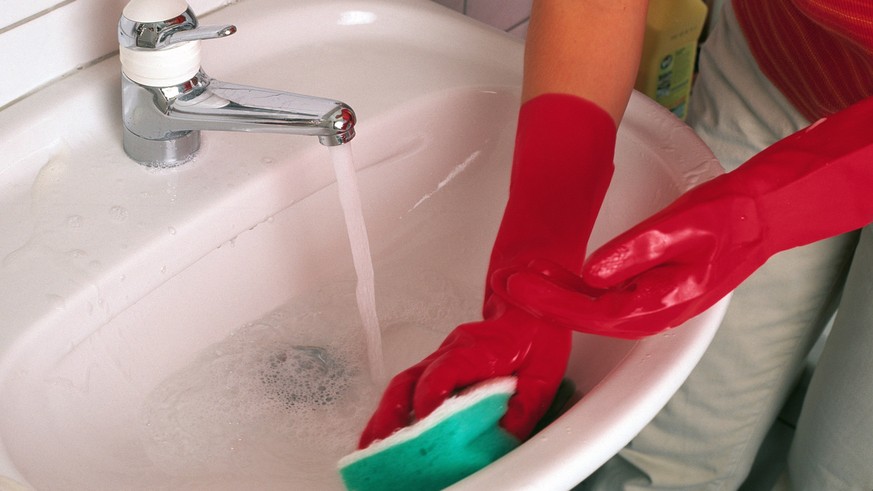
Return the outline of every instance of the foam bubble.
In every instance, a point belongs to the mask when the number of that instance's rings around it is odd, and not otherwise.
[[[357,438],[375,407],[382,390],[371,383],[361,322],[355,305],[355,282],[337,282],[288,301],[285,305],[240,328],[220,342],[204,349],[191,363],[159,384],[147,397],[142,413],[146,454],[171,483],[223,483],[211,489],[226,489],[256,483],[259,488],[281,485],[288,489],[343,489],[335,469],[336,462],[355,448]],[[420,272],[413,274],[407,269],[394,274],[386,273],[379,288],[388,361],[392,371],[399,371],[429,353],[455,325],[476,315],[479,300],[469,298],[450,281],[434,273]]]
[[[323,347],[311,346],[292,346],[267,354],[260,376],[266,396],[282,408],[289,411],[313,409],[331,405],[341,400],[342,396],[347,390],[350,382],[344,360],[338,359]]]

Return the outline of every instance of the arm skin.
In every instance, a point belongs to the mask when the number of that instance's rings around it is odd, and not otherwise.
[[[564,93],[574,95],[593,102],[605,110],[618,126],[631,94],[640,62],[647,10],[649,0],[536,0],[533,4],[525,51],[522,103],[544,93]]]

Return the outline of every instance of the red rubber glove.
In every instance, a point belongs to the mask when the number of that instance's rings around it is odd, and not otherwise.
[[[577,272],[584,260],[586,244],[612,175],[616,128],[610,116],[593,103],[570,95],[546,94],[528,101],[520,109],[509,198],[492,252],[488,277],[499,271],[518,271],[534,259],[547,260]],[[495,296],[487,287],[482,321],[458,326],[434,353],[392,379],[358,444],[362,448],[429,414],[455,392],[473,384],[495,377],[513,375],[517,378],[517,389],[501,422],[502,427],[521,440],[527,437],[549,406],[564,374],[570,351],[572,331],[535,318]]]
[[[557,265],[544,263],[534,265],[526,272],[510,275],[496,288],[537,317],[578,329],[629,338],[646,336],[680,324],[707,309],[739,285],[774,253],[866,226],[873,218],[873,98],[869,98],[790,136],[765,149],[736,170],[694,188],[660,212],[627,231],[594,252],[584,266],[581,279]]]

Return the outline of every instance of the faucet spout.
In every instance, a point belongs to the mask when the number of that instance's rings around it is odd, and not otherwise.
[[[349,106],[338,101],[211,80],[199,96],[178,99],[171,105],[167,117],[193,129],[227,131],[268,132],[316,136],[323,145],[332,146],[346,143],[354,137],[355,114]]]
[[[172,87],[154,87],[142,85],[122,76],[124,147],[129,156],[140,163],[151,166],[172,167],[190,160],[200,147],[200,130],[252,132],[265,132],[317,136],[321,145],[332,146],[348,143],[355,135],[355,113],[348,105],[339,101],[229,83],[211,79],[201,71],[191,80]]]

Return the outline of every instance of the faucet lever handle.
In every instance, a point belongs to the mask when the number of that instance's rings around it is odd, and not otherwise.
[[[222,38],[234,34],[237,30],[236,26],[232,25],[221,25],[217,26],[206,26],[189,29],[179,30],[169,35],[165,46],[178,43],[197,40],[204,40]]]
[[[189,41],[214,39],[228,36],[234,34],[237,29],[234,25],[206,26],[199,26],[197,20],[190,8],[183,13],[173,18],[156,22],[141,22],[132,20],[124,16],[120,19],[118,27],[118,35],[119,43],[122,47],[138,50],[159,50],[167,48],[173,45]]]

